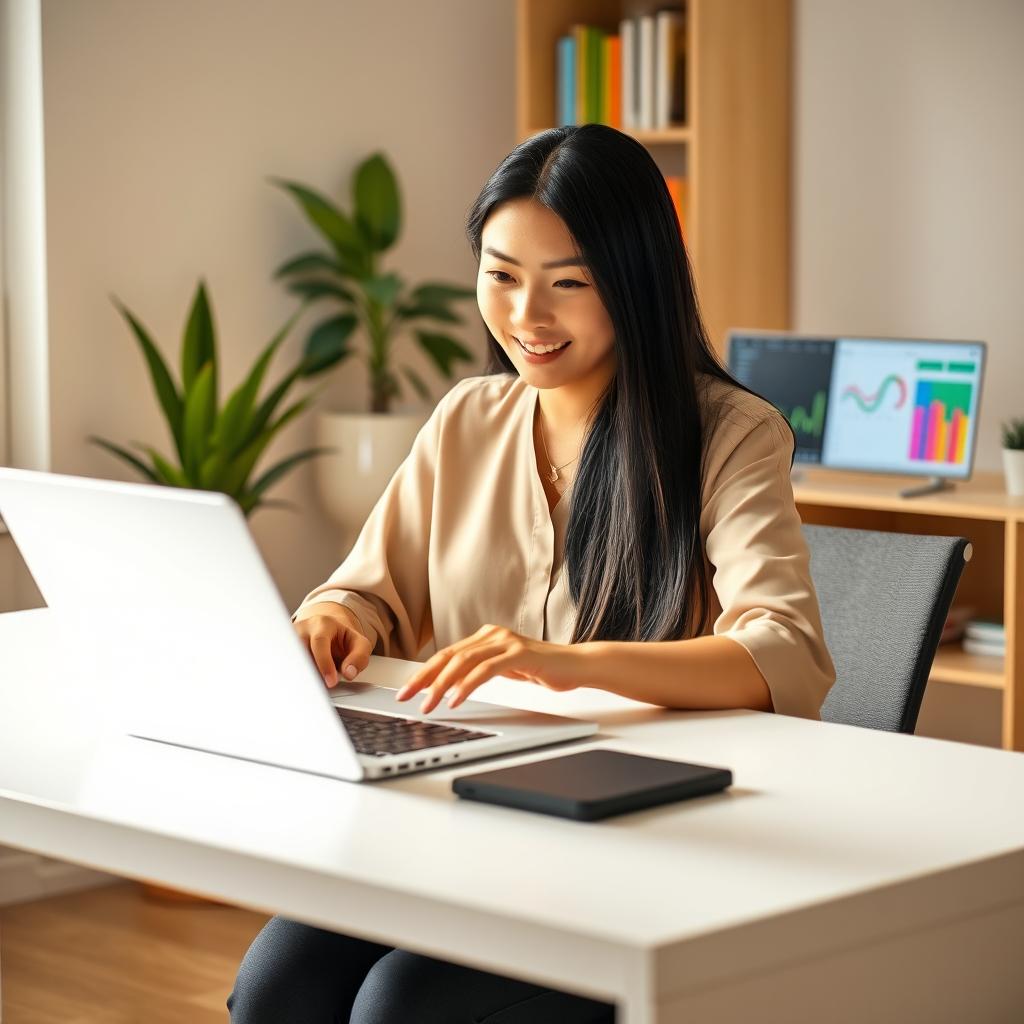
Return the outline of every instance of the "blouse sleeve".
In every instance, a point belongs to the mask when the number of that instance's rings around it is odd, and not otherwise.
[[[731,449],[709,483],[708,497],[702,512],[702,532],[721,611],[713,626],[713,634],[731,637],[748,651],[766,681],[776,712],[818,720],[823,702],[836,676],[824,638],[818,603],[809,568],[810,557],[793,494],[790,475],[794,440],[783,418],[773,409],[764,419],[730,424]]]
[[[293,615],[317,601],[336,602],[354,611],[373,647],[372,653],[412,660],[433,635],[428,582],[428,554],[436,463],[445,407],[456,386],[439,403],[417,435],[409,453],[394,474],[366,520],[351,551],[328,579],[305,596]]]

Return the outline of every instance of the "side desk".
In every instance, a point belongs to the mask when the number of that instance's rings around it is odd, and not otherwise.
[[[921,480],[902,476],[865,475],[818,469],[799,469],[794,478],[794,492],[803,522],[906,533],[965,536],[973,543],[973,556],[965,568],[954,603],[972,606],[979,617],[1004,621],[1006,633],[1005,658],[967,654],[959,643],[940,645],[929,679],[941,682],[994,689],[1002,693],[1002,748],[1024,752],[1024,498],[1007,496],[1001,473],[976,473],[970,481],[956,484],[953,489],[913,498],[899,498],[900,490]]]

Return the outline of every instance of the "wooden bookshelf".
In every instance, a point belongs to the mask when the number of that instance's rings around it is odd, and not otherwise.
[[[908,477],[865,475],[815,469],[801,472],[794,483],[794,492],[803,522],[898,532],[968,537],[973,547],[972,556],[966,566],[953,603],[972,606],[978,616],[1005,622],[1006,650],[1004,658],[967,654],[958,643],[940,645],[929,679],[945,683],[982,687],[1002,692],[1002,746],[1009,750],[1024,751],[1024,498],[1007,496],[1001,474],[979,472],[969,481],[957,484],[954,489],[916,498],[899,498],[898,490],[918,481]]]
[[[631,133],[650,150],[665,173],[683,173],[687,181],[686,237],[704,319],[715,347],[723,353],[727,329],[735,326],[787,329],[790,315],[790,190],[791,0],[679,0],[687,15],[687,125],[662,131]],[[556,41],[576,22],[595,25],[614,33],[623,17],[652,12],[663,5],[623,0],[517,0],[517,134],[519,142],[556,123]]]

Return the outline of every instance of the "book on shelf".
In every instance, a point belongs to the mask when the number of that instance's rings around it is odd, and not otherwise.
[[[655,50],[654,63],[655,103],[653,129],[664,129],[684,123],[685,117],[682,103],[685,86],[685,16],[681,9],[661,10],[655,16]]]
[[[637,35],[638,31],[636,20],[632,18],[625,18],[620,25],[620,47],[621,73],[620,77],[622,93],[621,104],[621,129],[631,132],[639,128],[639,114],[637,104],[637,98],[639,94],[639,67]]]
[[[576,97],[577,84],[576,69],[576,44],[572,36],[565,36],[558,39],[557,76],[558,100],[557,105],[557,124],[561,126],[575,123],[577,102]]]
[[[962,645],[964,652],[968,654],[1003,658],[1005,655],[1005,643],[995,642],[989,642],[972,638],[968,636],[963,641]]]
[[[607,72],[604,76],[604,110],[606,117],[606,123],[612,126],[621,127],[622,121],[622,91],[621,76],[622,72],[621,57],[621,35],[605,35],[605,65]]]
[[[1001,644],[1005,646],[1005,627],[1003,623],[994,620],[980,619],[970,619],[965,625],[965,637],[989,644]]]
[[[686,97],[685,93],[687,40],[685,10],[675,7],[621,19],[616,33],[585,23],[573,23],[556,42],[556,106],[558,124],[604,123],[624,131],[651,131],[686,125]]]
[[[685,227],[686,191],[686,179],[680,176],[672,175],[665,175],[666,184],[673,202],[681,231],[685,237]]]
[[[636,130],[651,130],[654,126],[654,105],[655,89],[654,74],[656,47],[655,33],[656,25],[653,15],[643,15],[638,18],[637,38],[638,42],[637,60],[639,71],[638,80],[639,94],[635,101],[638,114]]]

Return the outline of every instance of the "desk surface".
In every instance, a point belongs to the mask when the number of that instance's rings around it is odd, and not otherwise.
[[[1024,894],[1024,755],[755,712],[670,712],[591,689],[558,694],[512,680],[494,680],[477,693],[480,699],[599,720],[602,729],[595,739],[369,784],[346,783],[110,734],[105,722],[103,694],[84,684],[46,609],[0,616],[0,841],[130,877],[156,880],[403,946],[634,1005],[629,1020],[649,1020],[642,1008],[685,989],[821,953],[831,943],[866,941],[888,929],[922,926]],[[453,775],[594,746],[730,767],[735,785],[725,793],[589,825],[462,801],[449,791]],[[396,686],[413,665],[374,658],[363,678]]]

